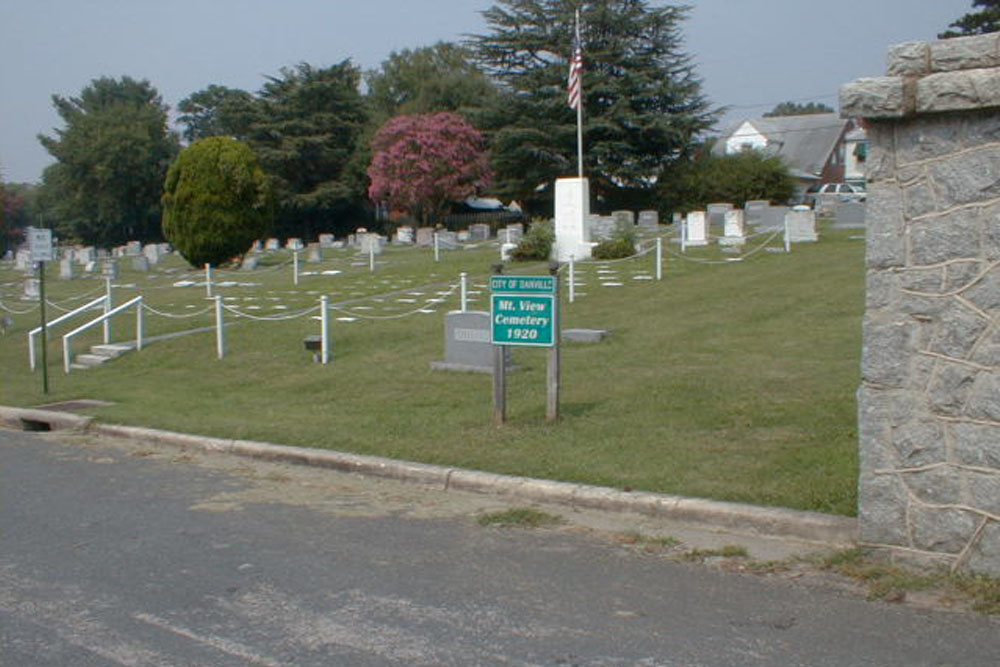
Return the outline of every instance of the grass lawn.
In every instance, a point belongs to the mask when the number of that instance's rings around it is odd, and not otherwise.
[[[601,344],[564,344],[561,421],[546,423],[546,351],[522,348],[513,351],[520,370],[508,375],[508,424],[493,428],[490,376],[432,371],[429,362],[443,358],[444,311],[458,308],[457,278],[463,270],[472,276],[471,308],[489,310],[487,276],[498,255],[495,246],[444,252],[438,264],[427,249],[386,249],[372,275],[366,259],[346,250],[328,251],[322,264],[302,264],[303,276],[295,287],[287,254],[268,255],[255,272],[217,272],[215,290],[232,307],[257,318],[289,317],[317,305],[321,293],[352,312],[335,312],[333,321],[334,363],[314,364],[301,339],[320,330],[317,311],[294,319],[259,321],[227,314],[227,357],[217,361],[214,334],[204,333],[157,342],[96,369],[63,374],[59,326],[49,342],[50,394],[43,395],[41,374],[29,372],[25,331],[38,324],[38,311],[13,315],[14,324],[0,341],[0,404],[26,406],[79,398],[101,399],[115,404],[89,411],[99,420],[217,436],[333,449],[536,477],[853,515],[856,502],[856,422],[854,394],[859,383],[860,327],[864,298],[863,243],[854,232],[821,229],[820,243],[796,245],[790,254],[762,252],[735,263],[717,249],[690,249],[683,260],[670,255],[662,281],[653,280],[653,254],[632,261],[578,264],[576,300],[570,305],[563,289],[563,327],[606,328],[613,334]],[[212,325],[212,312],[177,320],[210,307],[200,275],[173,258],[146,274],[132,272],[126,259],[115,289],[116,304],[141,293],[150,307],[175,317],[147,314],[147,335]],[[49,299],[62,308],[79,305],[103,292],[103,279],[60,280],[55,265],[45,281]],[[0,270],[0,303],[9,310],[26,311],[31,304],[19,300],[22,274],[6,263]],[[134,315],[126,314],[115,325],[115,337],[127,338],[134,330]],[[98,338],[95,331],[73,346],[77,355]],[[544,266],[514,267],[508,273],[544,273]]]

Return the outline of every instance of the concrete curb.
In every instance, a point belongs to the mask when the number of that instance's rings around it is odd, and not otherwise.
[[[857,540],[857,522],[851,518],[783,508],[765,507],[644,492],[629,492],[608,488],[506,475],[309,448],[277,445],[260,442],[203,437],[139,427],[90,423],[86,432],[107,436],[200,451],[227,453],[264,460],[322,467],[350,473],[416,483],[447,491],[452,489],[572,507],[643,515],[734,530],[755,535],[792,538],[838,546],[854,545]]]
[[[189,450],[230,454],[270,461],[315,466],[368,476],[415,483],[447,491],[451,489],[578,508],[636,514],[733,530],[754,535],[792,538],[832,545],[854,545],[857,541],[857,521],[851,518],[790,509],[758,506],[644,492],[629,492],[610,488],[498,474],[319,449],[199,436],[140,427],[95,423],[89,417],[55,411],[0,406],[0,424],[16,430],[72,430]]]
[[[37,409],[0,406],[0,425],[19,430],[36,431],[77,430],[85,430],[92,421],[92,417],[54,411]]]

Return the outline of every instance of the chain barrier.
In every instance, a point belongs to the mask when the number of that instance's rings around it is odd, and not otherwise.
[[[212,310],[212,306],[208,306],[202,310],[193,313],[179,314],[169,313],[157,310],[144,303],[142,305],[144,310],[152,314],[170,319],[188,319],[204,315]]]
[[[0,309],[11,314],[16,315],[22,315],[30,313],[38,309],[40,304],[36,304],[30,307],[25,310],[21,310],[13,309],[8,306],[4,305],[5,304],[0,300]]]
[[[782,229],[777,229],[772,232],[765,241],[755,248],[739,256],[721,260],[713,260],[689,257],[682,253],[678,253],[668,248],[667,253],[674,258],[696,263],[710,265],[718,265],[729,264],[743,260],[752,256],[767,247],[774,238],[785,231]]]
[[[227,305],[223,304],[222,308],[238,317],[245,318],[254,321],[265,321],[269,322],[288,321],[300,318],[320,310],[320,306],[314,306],[299,312],[292,314],[277,316],[256,316],[245,313]]]

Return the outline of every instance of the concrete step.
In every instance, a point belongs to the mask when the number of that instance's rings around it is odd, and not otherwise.
[[[74,361],[77,364],[88,366],[93,366],[102,364],[112,358],[103,355],[99,355],[83,353],[75,356]]]
[[[135,345],[121,344],[102,344],[100,345],[93,345],[90,349],[91,354],[102,356],[109,358],[116,358],[129,351],[134,349]]]

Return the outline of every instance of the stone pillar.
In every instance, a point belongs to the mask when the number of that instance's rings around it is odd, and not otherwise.
[[[865,118],[870,142],[868,161],[867,299],[863,329],[862,382],[858,395],[860,452],[859,521],[861,542],[892,553],[946,564],[952,567],[1000,574],[1000,33],[928,43],[907,43],[890,48],[887,77],[861,79],[841,88],[841,114]]]

